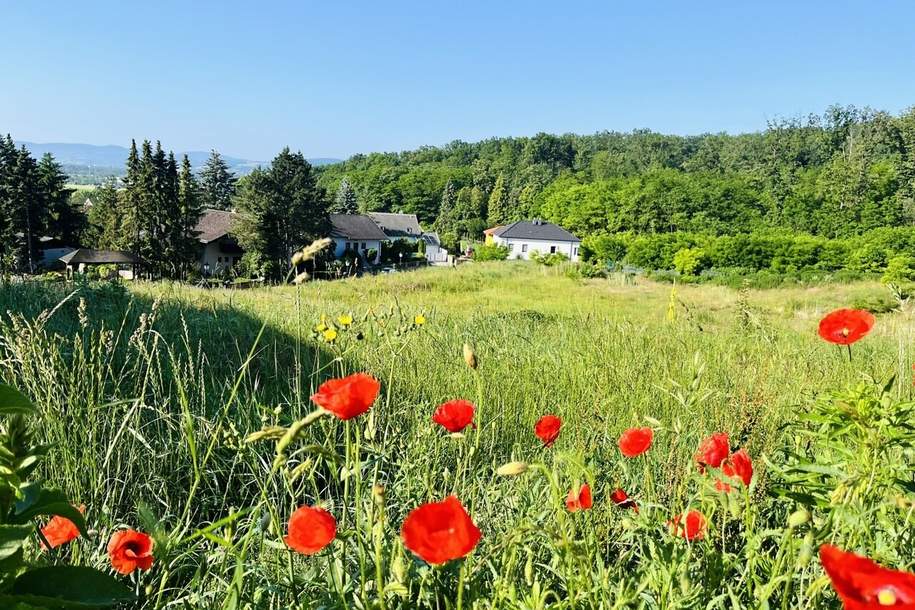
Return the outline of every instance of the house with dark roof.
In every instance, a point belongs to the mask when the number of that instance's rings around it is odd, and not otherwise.
[[[509,251],[508,259],[529,259],[534,252],[542,254],[563,254],[572,261],[578,261],[581,240],[561,227],[539,219],[528,221],[519,221],[497,228],[492,234],[492,243],[508,247]]]
[[[330,214],[331,231],[330,236],[333,240],[335,245],[334,253],[337,258],[341,258],[348,252],[358,253],[364,260],[370,250],[374,250],[375,256],[371,263],[376,264],[380,261],[382,242],[390,238],[369,215],[335,214]]]
[[[233,234],[233,226],[238,217],[237,213],[230,211],[214,209],[205,209],[202,214],[195,228],[198,240],[202,247],[200,259],[200,269],[206,275],[215,275],[227,272],[240,261],[244,251]]]
[[[413,242],[422,239],[423,230],[420,225],[417,216],[414,214],[372,212],[367,214],[386,235],[386,239],[391,240],[404,239]]]

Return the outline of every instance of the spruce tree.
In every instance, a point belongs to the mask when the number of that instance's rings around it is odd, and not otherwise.
[[[356,192],[345,177],[341,182],[338,190],[336,194],[335,201],[330,211],[334,213],[343,214],[359,214],[359,207]]]
[[[86,246],[98,249],[119,250],[129,247],[133,239],[130,215],[125,213],[127,207],[126,200],[126,193],[119,194],[112,181],[107,181],[95,191],[93,198],[93,204],[88,213],[88,226],[85,232],[84,242]]]
[[[12,232],[15,236],[14,256],[18,267],[33,274],[38,268],[41,258],[40,240],[46,227],[47,217],[47,208],[43,199],[39,184],[38,167],[36,162],[24,145],[17,153],[13,178],[14,182],[9,210]]]
[[[181,166],[181,170],[178,183],[178,207],[180,215],[180,230],[178,250],[185,274],[194,265],[198,254],[198,241],[195,229],[202,213],[200,188],[188,157],[184,155]]]
[[[86,223],[86,216],[81,207],[74,204],[70,199],[75,190],[66,187],[68,177],[50,153],[45,153],[38,165],[38,177],[40,191],[49,215],[48,235],[67,245],[76,246],[80,244],[81,235]]]
[[[126,217],[122,232],[126,239],[121,245],[128,247],[134,255],[139,255],[142,211],[143,202],[142,191],[142,167],[137,148],[136,141],[132,140],[126,164],[126,172],[123,180],[124,190],[124,200]]]
[[[201,199],[205,208],[228,210],[232,208],[232,200],[236,192],[236,177],[229,169],[228,165],[216,150],[212,150],[209,158],[200,174]]]
[[[7,134],[6,138],[0,138],[0,271],[6,273],[12,270],[14,252],[16,240],[12,216],[13,195],[15,182],[14,178],[17,152],[11,136]]]

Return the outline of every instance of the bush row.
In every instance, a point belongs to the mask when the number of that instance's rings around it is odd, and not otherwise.
[[[584,239],[582,246],[583,259],[603,265],[623,264],[650,271],[675,269],[680,275],[697,276],[710,269],[740,269],[750,272],[770,271],[783,274],[807,271],[832,272],[845,270],[864,274],[877,273],[891,276],[888,281],[915,280],[915,227],[898,227],[876,229],[854,237],[834,239],[803,234],[751,233],[722,236],[714,236],[682,232],[638,235],[628,233],[595,235]]]

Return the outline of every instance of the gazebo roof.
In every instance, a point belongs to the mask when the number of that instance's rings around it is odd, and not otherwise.
[[[142,263],[140,259],[134,255],[128,252],[122,251],[98,250],[81,248],[73,251],[59,258],[59,260],[68,265],[86,264],[90,265],[101,264],[137,264]]]

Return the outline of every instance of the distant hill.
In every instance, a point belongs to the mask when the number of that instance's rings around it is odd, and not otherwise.
[[[91,181],[96,178],[122,175],[129,151],[127,147],[112,145],[95,145],[79,143],[36,143],[17,140],[16,146],[25,146],[37,159],[49,152],[61,163],[76,182]],[[265,162],[222,155],[225,161],[236,174],[244,175]],[[210,154],[210,151],[186,151],[175,154],[180,159],[183,154],[187,154],[193,167],[197,169],[202,168]],[[308,159],[312,165],[319,166],[340,162],[340,159],[326,158]]]

